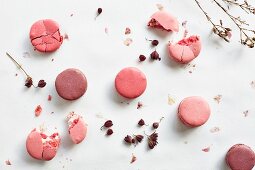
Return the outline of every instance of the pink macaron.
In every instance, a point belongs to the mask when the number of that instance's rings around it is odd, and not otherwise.
[[[56,154],[60,144],[60,138],[58,134],[59,133],[55,133],[50,136],[48,136],[45,134],[38,130],[35,129],[31,131],[27,138],[26,143],[26,147],[27,151],[31,157],[35,158],[35,159],[48,161],[54,158]]]
[[[170,43],[168,47],[169,55],[169,57],[179,63],[185,64],[188,63],[194,59],[200,54],[201,48],[201,41],[199,36],[194,35],[187,38],[185,38],[174,44]]]
[[[179,23],[176,18],[172,15],[168,13],[165,11],[156,11],[151,17],[151,19],[147,25],[152,28],[155,28],[165,30],[169,32],[170,31],[178,32],[179,30]]]
[[[59,29],[59,25],[54,21],[50,19],[43,19],[45,20],[40,20],[36,22],[31,26],[30,33],[30,38],[31,42],[35,49],[41,52],[52,52],[57,50],[61,45],[63,41],[63,37],[60,33]]]
[[[202,125],[205,123],[206,123],[210,116],[210,109],[209,105],[206,100],[201,97],[197,96],[193,96],[183,99],[182,101],[179,105],[178,110],[178,115],[181,121],[186,125],[192,127],[197,127]]]
[[[138,97],[143,94],[145,90],[147,85],[147,81],[146,77],[143,72],[138,69],[134,67],[129,67],[122,69],[117,75],[115,79],[115,87],[118,93],[122,96],[126,98],[133,99]]]
[[[255,154],[253,150],[250,147],[243,144],[237,144],[233,146],[229,149],[229,150],[226,155],[226,161],[227,165],[232,169],[230,170],[252,170],[255,164]]]
[[[87,134],[87,125],[84,121],[82,117],[80,115],[76,114],[73,112],[71,112],[67,117],[68,125],[68,129],[69,135],[74,144],[78,144],[82,142],[85,138]]]
[[[60,97],[67,100],[75,100],[79,98],[84,95],[87,89],[87,80],[85,76],[80,70],[72,68],[65,70],[58,75],[55,81],[55,86],[56,90]]]

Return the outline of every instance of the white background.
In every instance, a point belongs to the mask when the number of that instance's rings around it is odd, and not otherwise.
[[[1,111],[0,136],[0,169],[35,170],[39,169],[102,170],[124,170],[128,169],[141,170],[223,170],[227,169],[224,160],[227,150],[236,143],[244,143],[255,149],[255,137],[254,133],[255,125],[255,90],[249,83],[255,79],[255,61],[254,50],[242,46],[238,43],[239,35],[232,23],[226,21],[223,13],[215,8],[215,4],[208,0],[202,4],[217,21],[221,18],[235,30],[231,43],[225,43],[209,33],[211,27],[193,0],[55,0],[46,0],[42,1],[34,0],[0,0],[0,17],[1,23],[0,40],[0,70],[1,78],[0,91]],[[157,10],[156,3],[162,4],[166,10],[175,15],[180,22],[187,20],[190,34],[197,34],[201,36],[203,46],[200,56],[191,63],[196,65],[194,70],[189,67],[179,65],[168,59],[166,44],[178,36],[159,31],[151,31],[146,25],[150,16]],[[50,54],[43,54],[33,51],[29,38],[30,27],[36,20],[50,18],[55,20],[60,24],[62,34],[67,33],[69,37],[57,52]],[[26,137],[31,130],[42,125],[49,131],[57,128],[62,138],[62,143],[56,157],[52,161],[44,162],[35,160],[28,156],[25,147]],[[143,95],[129,104],[117,95],[114,88],[114,79],[119,70],[128,66],[136,66],[146,74],[148,81],[148,87]],[[203,97],[209,102],[212,112],[210,119],[205,125],[194,129],[187,128],[181,124],[176,115],[178,104],[183,98],[192,95],[198,95]],[[55,77],[63,70],[72,67],[78,68],[84,72],[88,80],[88,92],[80,99],[73,102],[65,101],[57,95],[54,86]],[[152,133],[150,127],[137,128],[136,123],[141,117],[149,124],[159,120],[163,115],[165,118],[158,129],[159,137],[159,145],[153,150],[148,150],[146,142],[141,143],[136,147],[128,147],[122,142],[126,134]],[[68,137],[65,117],[71,110],[83,116],[88,125],[88,134],[86,140],[78,145],[73,145]],[[15,57],[32,76],[36,80],[45,79],[48,85],[43,89],[25,89],[24,84],[24,76],[5,55],[6,50]],[[161,42],[157,48],[163,60],[151,62],[147,60],[142,63],[137,62],[140,54],[148,55],[154,50],[144,38],[157,39]],[[105,131],[100,131],[100,128],[106,118],[114,121],[114,134],[110,137],[105,137]],[[43,109],[40,117],[34,117],[34,110],[39,103]],[[168,105],[168,95],[176,97],[176,104]],[[133,43],[128,47],[123,44],[124,40],[129,37],[133,39]],[[103,8],[103,13],[94,21],[98,6]],[[213,96],[222,95],[222,101],[218,104],[213,100]],[[132,152],[136,155],[137,159],[136,163],[130,164]],[[125,27],[130,27],[132,32],[129,36],[124,34]],[[145,107],[136,110],[138,100],[144,103]],[[209,132],[213,127],[219,127],[220,131],[216,133]],[[211,149],[207,154],[201,150],[209,145]],[[4,165],[7,158],[11,160],[12,166]],[[23,52],[29,52],[31,57],[23,57]],[[243,111],[249,110],[248,116],[244,118]],[[46,101],[49,94],[53,96],[52,101]],[[107,26],[109,31],[108,36],[104,31]],[[237,16],[242,11],[236,9]],[[182,30],[178,35],[182,37]]]

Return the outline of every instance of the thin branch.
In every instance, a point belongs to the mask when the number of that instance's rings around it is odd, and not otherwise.
[[[247,0],[243,0],[245,1],[242,3],[236,1],[238,0],[221,0],[224,2],[230,5],[234,5],[238,6],[247,13],[250,14],[255,14],[255,7],[251,6],[248,2]]]

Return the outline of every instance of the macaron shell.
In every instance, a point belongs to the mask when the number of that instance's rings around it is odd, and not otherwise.
[[[63,37],[60,34],[59,30],[59,26],[55,21],[48,19],[44,19],[46,20],[40,20],[36,22],[31,26],[30,33],[30,37],[32,45],[36,48],[35,49],[41,52],[52,52],[58,49],[61,45],[63,41]]]
[[[78,122],[74,126],[69,128],[69,134],[71,138],[72,141],[76,144],[78,144],[84,140],[87,134],[87,126],[83,120],[83,119],[80,118]]]
[[[81,71],[77,69],[72,68],[70,69],[65,70],[58,75],[55,81],[55,85],[57,93],[63,98],[67,100],[75,100],[79,98],[84,95],[87,89],[87,80],[85,76]]]
[[[151,18],[156,20],[164,29],[173,31],[178,32],[179,30],[179,23],[177,19],[172,15],[164,11],[159,11],[155,13],[151,16]]]
[[[196,96],[191,96],[193,97],[188,97],[183,100],[180,104],[178,110],[178,115],[181,121],[186,125],[193,127],[197,127],[202,125],[209,119],[210,115],[210,108],[208,104],[203,98]]]
[[[118,73],[115,79],[115,87],[117,91],[121,96],[131,99],[135,98],[139,96],[144,93],[145,90],[147,85],[147,81],[146,77],[139,69],[132,67],[127,67],[129,68],[125,68]]]
[[[42,138],[39,132],[38,132],[34,130],[28,135],[26,142],[26,147],[27,151],[29,154],[31,156],[36,159],[42,160],[40,159],[42,159],[43,147]]]
[[[226,158],[226,162],[231,169],[234,170],[252,170],[255,164],[255,154],[253,150],[250,147],[243,144],[237,144],[233,146],[232,146],[227,153]]]

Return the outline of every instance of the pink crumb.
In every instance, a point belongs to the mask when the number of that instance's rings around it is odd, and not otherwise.
[[[139,109],[144,105],[140,102],[138,102],[137,107],[137,109]]]
[[[207,147],[201,150],[204,152],[209,152],[210,151],[210,147]]]
[[[132,157],[130,162],[131,164],[135,162],[137,159],[137,157],[133,154],[132,153]]]
[[[69,37],[67,33],[64,34],[64,39],[69,40]]]
[[[39,105],[38,105],[35,110],[35,115],[36,117],[40,116],[40,115],[42,111],[42,107]]]
[[[12,165],[10,161],[11,160],[6,160],[5,163],[7,165]]]
[[[52,96],[50,95],[48,95],[48,101],[51,101],[52,100]]]
[[[125,31],[125,35],[130,34],[131,33],[131,29],[128,27],[126,27]]]

